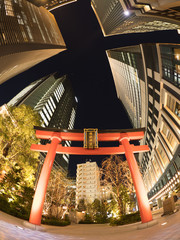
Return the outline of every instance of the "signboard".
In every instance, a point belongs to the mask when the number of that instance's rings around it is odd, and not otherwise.
[[[98,148],[98,129],[93,129],[89,128],[91,129],[84,129],[84,148],[91,149]]]

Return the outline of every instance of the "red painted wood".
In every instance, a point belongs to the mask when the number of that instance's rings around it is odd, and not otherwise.
[[[44,203],[48,182],[53,164],[56,153],[56,150],[60,140],[56,138],[53,138],[49,147],[47,155],[43,165],[37,187],[35,193],[32,206],[30,215],[29,222],[33,224],[40,225],[41,223],[42,212]]]
[[[62,145],[58,145],[57,148],[56,153],[60,154],[64,154],[81,155],[105,155],[120,154],[124,154],[125,152],[123,144],[118,147],[103,147],[95,149],[87,149],[80,147],[63,147]],[[31,150],[44,152],[48,152],[48,151],[50,144],[43,145],[33,144],[31,146]],[[145,152],[149,151],[149,147],[146,145],[137,146],[131,145],[133,153],[144,152]]]
[[[37,138],[46,139],[51,139],[51,137],[56,135],[56,136],[61,138],[62,140],[79,141],[83,141],[84,139],[84,135],[83,133],[67,132],[54,132],[48,131],[36,130],[36,136]],[[98,136],[98,141],[119,141],[119,140],[123,135],[123,133],[99,133]],[[126,133],[130,141],[131,140],[138,140],[143,138],[144,137],[144,133],[143,131],[141,132],[128,132]]]
[[[142,224],[148,222],[152,220],[152,215],[146,191],[144,185],[139,169],[138,165],[133,153],[133,150],[130,145],[128,139],[125,138],[121,140],[121,142],[123,145],[124,146],[126,159],[128,163],[133,181],[136,192],[137,199],[141,217]]]
[[[144,131],[137,132],[115,133],[98,133],[98,141],[118,141],[123,144],[118,147],[103,147],[95,149],[87,149],[80,147],[64,147],[59,144],[61,140],[80,141],[84,140],[84,133],[66,132],[57,132],[40,130],[36,130],[36,137],[43,139],[52,139],[51,144],[42,145],[32,144],[31,150],[37,151],[48,152],[41,172],[34,198],[31,211],[29,222],[33,224],[40,225],[41,221],[42,212],[46,191],[49,178],[52,167],[56,153],[64,154],[65,153],[69,154],[84,155],[100,155],[125,154],[129,165],[132,177],[136,191],[142,222],[147,222],[152,220],[152,216],[146,193],[136,160],[133,153],[149,151],[149,147],[147,145],[141,146],[135,146],[129,143],[130,140],[137,140],[142,139],[144,135]]]

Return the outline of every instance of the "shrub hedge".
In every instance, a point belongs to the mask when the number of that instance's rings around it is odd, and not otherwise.
[[[22,219],[27,220],[29,219],[30,210],[25,208],[21,206],[16,202],[9,202],[4,198],[1,196],[0,197],[0,210],[6,213],[11,215]]]
[[[68,221],[56,219],[44,219],[46,220],[42,220],[42,224],[50,225],[57,226],[65,226],[70,225],[70,222]]]
[[[84,220],[79,221],[79,224],[92,224],[96,223],[94,222],[89,214],[86,214],[84,218]]]
[[[70,225],[70,221],[67,215],[66,214],[65,219],[60,219],[53,217],[42,217],[42,224],[50,225],[59,226],[65,226]]]
[[[141,221],[140,213],[138,212],[134,213],[121,216],[120,218],[112,219],[110,221],[110,225],[113,226],[122,225],[129,224]]]

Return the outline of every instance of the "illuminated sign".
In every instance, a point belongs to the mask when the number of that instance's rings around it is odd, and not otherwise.
[[[94,129],[88,128],[90,129],[84,129],[84,148],[91,149],[98,148],[98,129]]]

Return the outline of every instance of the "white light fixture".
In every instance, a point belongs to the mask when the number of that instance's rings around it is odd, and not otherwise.
[[[130,13],[127,9],[125,12],[124,10],[124,15],[127,16],[131,15],[130,14]]]

